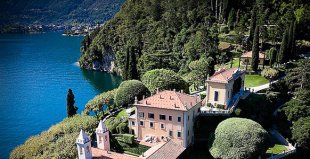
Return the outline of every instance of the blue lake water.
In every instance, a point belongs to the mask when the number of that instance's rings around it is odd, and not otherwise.
[[[79,107],[79,113],[83,110],[86,103],[96,95],[100,93],[117,87],[121,81],[120,77],[106,73],[81,70],[79,67],[74,64],[78,59],[80,55],[79,47],[82,37],[65,37],[58,33],[51,32],[44,34],[0,34],[0,144],[0,159],[4,158],[8,158],[11,150],[18,145],[23,143],[26,139],[33,135],[39,134],[41,131],[46,130],[51,126],[62,120],[66,117],[66,96],[70,87],[75,95],[76,106]]]

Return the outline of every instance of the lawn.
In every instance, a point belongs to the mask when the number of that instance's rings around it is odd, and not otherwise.
[[[254,87],[259,86],[265,84],[267,84],[269,82],[268,79],[265,78],[259,75],[246,75],[245,78],[245,87]]]
[[[266,152],[267,154],[271,154],[271,153],[275,154],[279,154],[282,153],[282,152],[287,150],[287,148],[283,145],[278,144],[274,144],[274,146],[269,148]]]
[[[130,144],[120,141],[116,140],[115,140],[114,139],[112,145],[113,145],[112,149],[117,152],[122,153],[131,154],[129,155],[139,156],[150,148],[150,147],[136,143]]]

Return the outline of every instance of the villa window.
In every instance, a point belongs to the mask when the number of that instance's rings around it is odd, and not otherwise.
[[[177,137],[180,138],[182,137],[182,132],[180,131],[177,132]]]
[[[154,122],[150,122],[149,125],[150,123],[150,128],[154,128]]]
[[[172,116],[169,116],[169,121],[172,121]]]
[[[90,147],[88,145],[86,148],[87,153],[90,153]]]
[[[165,127],[164,123],[161,123],[160,125],[161,129],[165,129]]]
[[[139,112],[139,118],[144,118],[144,112]]]
[[[189,131],[188,129],[187,136],[189,136]]]
[[[181,117],[178,117],[178,122],[181,122]]]
[[[100,135],[99,137],[99,143],[103,142],[102,141],[102,137]]]
[[[173,131],[171,130],[169,130],[169,137],[173,137]]]
[[[83,149],[84,148],[80,147],[80,155],[83,155]]]
[[[189,120],[189,115],[188,117],[188,122]]]
[[[105,134],[105,142],[107,142],[107,136]]]
[[[230,92],[228,90],[228,98],[230,98]]]
[[[140,126],[144,126],[144,122],[142,121],[140,121]]]
[[[165,120],[166,118],[166,116],[164,115],[159,115],[160,120]]]
[[[154,113],[148,113],[148,118],[150,119],[154,119]]]
[[[214,94],[214,101],[218,101],[219,92],[217,91],[215,91]]]
[[[135,122],[133,120],[131,123],[132,126],[135,126]]]

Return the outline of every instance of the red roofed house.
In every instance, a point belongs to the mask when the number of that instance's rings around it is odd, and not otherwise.
[[[136,107],[136,114],[129,117],[129,131],[136,136],[138,140],[148,142],[169,141],[170,139],[186,148],[194,142],[194,119],[199,113],[201,105],[201,101],[200,96],[191,96],[182,92],[164,90],[166,91],[157,92],[157,93],[150,97],[144,99],[140,101],[135,100],[134,106]]]
[[[234,102],[234,97],[244,90],[245,71],[237,68],[231,68],[229,69],[221,69],[216,72],[212,76],[208,78],[207,83],[207,93],[206,98],[204,101],[205,104],[209,103],[216,107],[220,105],[221,105],[226,109],[230,107]]]
[[[244,65],[250,64],[252,59],[252,51],[248,51],[248,52],[242,54],[241,57],[241,63]],[[265,58],[266,60],[265,54],[264,52],[259,52],[259,65],[263,65]]]

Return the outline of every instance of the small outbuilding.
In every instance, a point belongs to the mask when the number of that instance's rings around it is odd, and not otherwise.
[[[247,51],[249,52],[246,52],[241,55],[241,64],[246,65],[251,63],[252,57],[252,51]],[[260,50],[259,55],[259,65],[263,65],[264,61],[266,60],[266,56],[265,52],[261,52]]]

